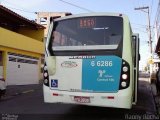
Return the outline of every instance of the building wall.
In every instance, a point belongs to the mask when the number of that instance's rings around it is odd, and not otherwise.
[[[0,51],[4,52],[3,53],[2,57],[3,55],[3,75],[5,76],[3,76],[6,80],[6,74],[7,60],[7,54],[10,52],[18,54],[21,54],[30,56],[39,58],[39,64],[38,62],[39,68],[39,73],[41,77],[40,68],[41,70],[41,54],[37,53],[30,52],[16,49],[12,48],[4,47],[0,45]]]
[[[44,46],[43,42],[38,41],[32,38],[27,37],[23,35],[19,34],[16,33],[0,27],[0,35],[1,37],[0,42],[0,46],[2,46],[10,48],[18,49],[20,50],[32,52],[42,54],[44,51]]]
[[[34,57],[36,57],[40,60],[38,61],[39,71],[39,79],[41,75],[40,71],[41,65],[41,57],[44,53],[44,43],[40,39],[43,35],[43,30],[42,30],[35,32],[31,30],[29,34],[32,36],[34,36],[35,35],[37,39],[33,39],[33,38],[22,35],[0,27],[0,51],[2,51],[3,55],[3,76],[6,81],[6,72],[7,62],[8,56],[7,58],[8,52],[10,52],[18,54],[26,55]],[[24,30],[22,30],[20,31],[24,32],[28,32]],[[39,39],[38,37],[39,34]],[[37,40],[38,39],[40,40]]]
[[[43,29],[35,30],[24,28],[20,28],[18,31],[18,33],[22,34],[31,38],[35,39],[39,41],[43,41],[44,37],[44,30]]]
[[[154,39],[156,43],[155,50],[155,51],[158,55],[159,57],[160,55],[160,46],[159,48],[160,40],[160,1],[158,4],[157,12],[155,20],[155,27],[154,25],[155,29],[154,33],[155,31],[154,35]]]

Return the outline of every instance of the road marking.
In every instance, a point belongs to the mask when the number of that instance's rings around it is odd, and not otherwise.
[[[24,91],[21,93],[25,93],[34,92],[34,90],[32,89],[30,90]]]

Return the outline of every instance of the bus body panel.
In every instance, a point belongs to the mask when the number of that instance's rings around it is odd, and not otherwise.
[[[126,60],[129,64],[130,66],[130,85],[132,92],[131,91],[132,95],[132,100],[133,102],[133,98],[134,92],[133,94],[134,90],[134,71],[133,60],[132,53],[133,55],[132,50],[132,32],[130,26],[129,20],[127,16],[124,16],[123,18],[124,22],[123,20],[124,27],[123,42],[123,48],[122,52],[123,51],[122,55],[122,59]]]
[[[44,101],[47,103],[63,103],[78,104],[82,105],[95,106],[108,107],[123,108],[130,109],[132,105],[132,101],[131,96],[132,96],[131,91],[133,91],[129,88],[128,88],[124,90],[120,90],[116,93],[95,93],[77,92],[70,92],[66,91],[52,90],[48,87],[44,85],[43,86]],[[83,97],[89,97],[90,99],[90,103],[81,103],[74,100],[75,95],[76,96]],[[112,97],[110,100],[109,97]]]
[[[53,62],[57,62],[56,63],[55,73],[53,77],[50,77],[50,88],[53,89],[61,90],[74,91],[79,91],[85,92],[83,91],[90,92],[118,92],[119,88],[120,77],[121,71],[121,66],[122,62],[121,58],[120,58],[116,56],[88,56],[88,59],[87,56],[57,56]]]
[[[132,35],[133,41],[133,51],[134,55],[133,53],[134,63],[134,93],[133,104],[135,105],[137,103],[138,89],[138,85],[139,81],[138,83],[139,73],[139,62],[140,58],[139,49],[139,41],[140,43],[139,38],[139,34],[135,33]]]

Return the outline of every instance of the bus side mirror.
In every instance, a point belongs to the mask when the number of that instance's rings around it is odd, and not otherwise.
[[[51,76],[55,74],[56,70],[56,57],[54,56],[49,56],[47,57],[46,58],[47,69],[49,74],[50,76],[51,74]]]
[[[138,58],[139,62],[141,59],[141,55],[139,53]]]

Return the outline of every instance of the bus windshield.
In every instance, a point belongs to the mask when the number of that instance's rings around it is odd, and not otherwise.
[[[93,17],[85,17],[73,18],[65,20],[56,21],[55,20],[51,38],[52,42],[52,49],[55,50],[67,50],[86,49],[117,49],[119,45],[123,38],[123,19],[120,17],[113,17],[106,16],[108,17],[102,16],[95,16]]]

